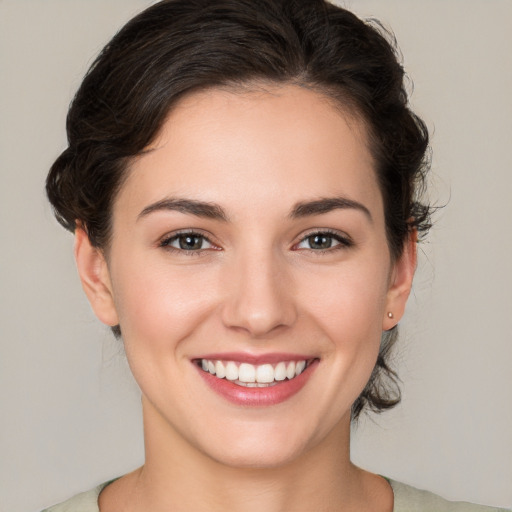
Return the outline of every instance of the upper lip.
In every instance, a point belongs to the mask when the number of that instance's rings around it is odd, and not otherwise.
[[[231,361],[256,365],[265,364],[272,364],[281,362],[309,360],[316,358],[310,355],[287,353],[276,353],[254,354],[239,352],[224,352],[222,353],[213,353],[205,354],[192,359],[197,360],[203,359],[210,360]]]

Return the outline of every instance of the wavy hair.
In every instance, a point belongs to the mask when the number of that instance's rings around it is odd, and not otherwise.
[[[214,87],[248,87],[257,83],[294,84],[312,89],[331,98],[345,111],[364,121],[384,204],[387,238],[392,258],[398,258],[408,237],[414,232],[424,235],[430,227],[430,208],[420,200],[428,166],[428,133],[424,123],[409,108],[403,70],[393,36],[375,21],[363,21],[350,12],[321,0],[165,0],[150,7],[127,23],[105,47],[90,67],[70,107],[67,119],[68,146],[51,167],[46,184],[47,194],[59,223],[72,232],[80,222],[95,247],[107,249],[110,241],[112,205],[131,160],[142,152],[155,139],[171,108],[186,94]],[[383,334],[379,357],[368,384],[353,406],[352,415],[356,419],[365,407],[378,412],[390,408],[400,401],[397,376],[388,363],[390,352],[398,334],[396,328]],[[118,336],[121,329],[113,328]]]

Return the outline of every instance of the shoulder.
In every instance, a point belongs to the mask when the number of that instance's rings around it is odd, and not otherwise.
[[[43,512],[99,512],[98,499],[100,492],[111,482],[106,482],[88,491],[81,493],[59,504],[53,506],[42,511]]]
[[[427,491],[417,489],[413,487],[393,480],[388,480],[394,492],[395,502],[393,512],[429,512],[433,511],[440,512],[511,512],[501,508],[490,507],[462,502],[454,502],[445,500],[439,496]]]

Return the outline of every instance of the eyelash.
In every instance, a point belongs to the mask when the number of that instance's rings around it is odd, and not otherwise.
[[[318,256],[320,256],[340,250],[347,249],[353,246],[354,242],[347,235],[343,235],[336,231],[328,229],[321,230],[316,230],[309,233],[302,237],[299,242],[294,245],[293,248],[298,248],[295,250],[305,250]],[[335,245],[324,249],[319,249],[307,248],[299,249],[298,246],[299,245],[314,237],[323,237],[331,239],[339,243]]]
[[[190,230],[192,231],[186,230],[184,231],[176,232],[171,235],[166,237],[160,241],[159,246],[171,252],[186,254],[188,256],[193,256],[200,255],[203,251],[208,250],[217,250],[219,249],[207,236],[202,233],[196,231]],[[192,237],[201,239],[202,243],[206,242],[213,247],[207,248],[191,249],[189,250],[181,248],[173,247],[171,244],[176,241],[183,237]]]
[[[327,253],[331,253],[335,251],[349,248],[354,245],[353,241],[347,236],[343,236],[339,232],[327,229],[311,231],[301,238],[292,248],[294,250],[305,250],[316,255],[323,255]],[[159,246],[169,251],[184,254],[188,256],[196,256],[207,250],[220,250],[207,236],[202,233],[193,230],[189,231],[184,231],[176,232],[171,235],[166,237],[160,241]],[[331,239],[339,243],[335,245],[324,249],[302,248],[297,247],[313,237],[323,237]],[[201,246],[205,242],[211,245],[211,247],[205,248],[201,247],[197,249],[188,249],[174,247],[170,244],[177,241],[182,237],[199,238],[201,241]]]

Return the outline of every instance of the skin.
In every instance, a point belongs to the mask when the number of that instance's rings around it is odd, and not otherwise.
[[[352,465],[349,454],[350,408],[368,380],[377,358],[382,331],[392,328],[402,317],[416,265],[415,240],[407,240],[401,259],[392,262],[386,238],[383,204],[363,126],[316,92],[290,85],[250,91],[209,90],[186,97],[175,107],[149,151],[134,161],[113,206],[113,240],[106,253],[92,247],[83,229],[77,229],[75,253],[82,284],[98,318],[108,325],[120,324],[129,364],[142,392],[146,453],[145,466],[108,486],[100,495],[100,511],[173,510],[312,511],[392,511],[393,493],[385,481]],[[244,407],[230,403],[206,386],[192,361],[202,354],[233,351],[255,354],[282,352],[305,354],[320,361],[303,389],[285,402],[267,407]],[[213,203],[223,210],[226,219],[213,218],[153,205],[171,198]],[[337,197],[362,205],[292,216],[296,204]],[[179,249],[179,239],[172,239],[172,246],[161,244],[181,230],[191,230],[208,238],[198,251]],[[331,248],[317,248],[308,237],[315,233],[325,233]]]

